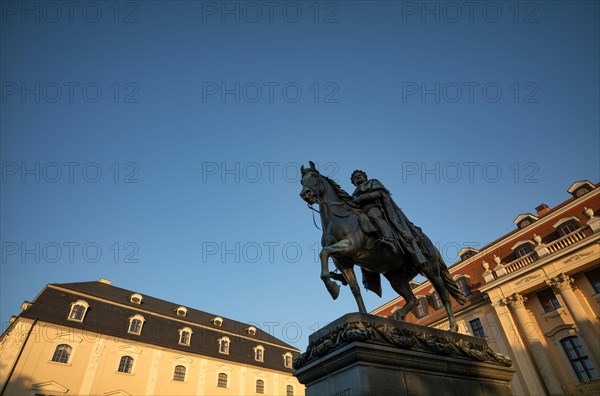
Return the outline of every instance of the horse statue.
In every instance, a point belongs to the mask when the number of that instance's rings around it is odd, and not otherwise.
[[[340,280],[345,285],[349,285],[361,313],[367,313],[353,267],[357,265],[361,267],[364,286],[381,297],[380,274],[388,279],[392,288],[405,299],[406,304],[397,311],[397,318],[402,321],[409,312],[418,305],[418,300],[413,293],[409,283],[419,272],[429,279],[444,305],[449,321],[450,331],[458,332],[458,324],[455,320],[449,295],[453,296],[460,305],[468,301],[451,276],[440,254],[427,236],[421,234],[421,244],[426,260],[425,264],[414,263],[404,251],[395,252],[378,243],[377,236],[369,219],[352,197],[333,180],[319,173],[313,162],[309,160],[309,168],[301,167],[302,179],[301,197],[311,209],[313,204],[318,203],[322,227],[322,233],[320,257],[321,267],[321,278],[333,299],[337,298],[340,290],[339,285],[333,280]],[[342,275],[329,271],[328,261],[330,257]]]

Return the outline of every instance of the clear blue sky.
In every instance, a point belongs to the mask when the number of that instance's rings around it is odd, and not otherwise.
[[[570,197],[565,190],[576,180],[599,181],[599,2],[478,2],[472,7],[459,2],[259,2],[78,2],[76,6],[32,1],[1,3],[1,207],[0,318],[3,330],[24,300],[32,300],[46,284],[109,279],[114,285],[260,326],[299,348],[305,348],[309,333],[356,307],[348,288],[333,302],[321,283],[316,255],[320,235],[304,202],[299,197],[298,166],[312,160],[351,193],[350,173],[358,167],[386,185],[404,212],[436,242],[448,264],[455,263],[460,246],[481,247],[514,228],[513,218],[545,202],[552,207]],[[383,300],[365,291],[367,309],[373,309],[396,296],[386,283]]]

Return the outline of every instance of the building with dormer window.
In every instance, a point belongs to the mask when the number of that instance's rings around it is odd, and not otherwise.
[[[304,387],[292,376],[291,359],[300,352],[286,343],[253,326],[113,286],[106,279],[95,282],[88,282],[47,285],[33,302],[24,302],[20,316],[11,318],[11,324],[0,337],[0,395],[11,395],[237,395],[263,393],[275,395],[304,395]]]
[[[514,221],[516,229],[478,250],[468,248],[461,250],[461,260],[449,267],[449,271],[467,296],[468,302],[461,307],[452,299],[454,311],[462,333],[485,338],[494,351],[510,356],[517,371],[511,383],[513,392],[518,395],[600,395],[600,185],[585,180],[574,183],[567,191],[572,197],[552,209],[543,203],[536,208],[536,215],[528,213],[518,215]],[[428,311],[419,305],[405,319],[410,322],[445,329],[449,328],[445,310],[433,297],[434,291],[430,281],[425,281],[412,289],[421,302],[429,301]],[[405,304],[401,296],[372,311],[374,314],[393,318],[396,311]]]

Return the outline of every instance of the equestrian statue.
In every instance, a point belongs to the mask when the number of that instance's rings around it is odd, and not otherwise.
[[[418,301],[413,293],[409,283],[418,273],[428,278],[441,299],[447,313],[451,331],[458,331],[458,326],[453,313],[450,295],[462,306],[467,299],[451,276],[439,252],[424,233],[408,219],[392,199],[389,191],[376,179],[369,180],[365,172],[360,170],[354,171],[350,179],[356,188],[352,196],[342,189],[337,182],[319,173],[313,162],[309,160],[309,168],[301,167],[302,179],[300,196],[311,208],[314,203],[318,204],[322,227],[320,259],[321,265],[321,278],[333,299],[338,297],[340,289],[336,280],[349,285],[361,313],[367,313],[353,267],[357,265],[361,268],[363,283],[366,289],[374,292],[381,297],[382,293],[380,275],[384,275],[394,290],[405,299],[406,304],[397,311],[396,318],[404,321],[405,315],[418,305]],[[339,273],[329,271],[328,261],[330,257]]]

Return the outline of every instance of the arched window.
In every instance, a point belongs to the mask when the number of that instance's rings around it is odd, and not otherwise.
[[[218,376],[218,381],[217,386],[223,388],[227,388],[228,386],[228,375],[224,373],[219,373]]]
[[[71,304],[71,309],[67,320],[82,322],[84,318],[86,312],[89,307],[88,303],[82,300],[79,300]]]
[[[283,355],[284,362],[284,366],[288,368],[292,368],[292,354],[288,352]]]
[[[189,346],[191,342],[191,339],[192,331],[190,328],[186,327],[184,328],[179,330],[179,336],[180,334],[179,343],[180,345],[184,345]]]
[[[564,218],[560,220],[552,226],[557,230],[560,237],[562,237],[575,231],[580,228],[579,221],[576,217],[572,216],[570,217]]]
[[[560,341],[572,366],[580,381],[584,382],[599,377],[593,366],[587,354],[577,336],[571,336]]]
[[[260,362],[264,361],[264,347],[263,347],[260,345],[254,348],[255,358],[256,361],[260,361]]]
[[[142,327],[144,323],[144,319],[143,316],[139,315],[135,315],[129,318],[130,321],[128,329],[128,333],[133,334],[140,335],[141,333]]]
[[[223,337],[218,340],[219,344],[219,352],[223,354],[229,354],[230,342],[229,338],[227,337]]]
[[[72,350],[72,349],[69,345],[65,344],[61,344],[56,347],[56,348],[54,353],[52,359],[53,362],[64,363],[68,363]]]
[[[514,253],[516,258],[520,258],[530,253],[534,250],[532,245],[528,242],[522,244],[514,250]]]
[[[176,381],[185,381],[186,369],[186,367],[182,365],[177,365],[174,370],[173,376],[173,380]]]
[[[292,385],[287,385],[286,388],[286,396],[294,396],[294,389]]]
[[[131,373],[132,371],[134,359],[130,356],[122,356],[119,363],[118,372],[125,373]]]
[[[264,394],[265,390],[265,385],[263,380],[259,379],[256,382],[256,393],[259,394]]]

